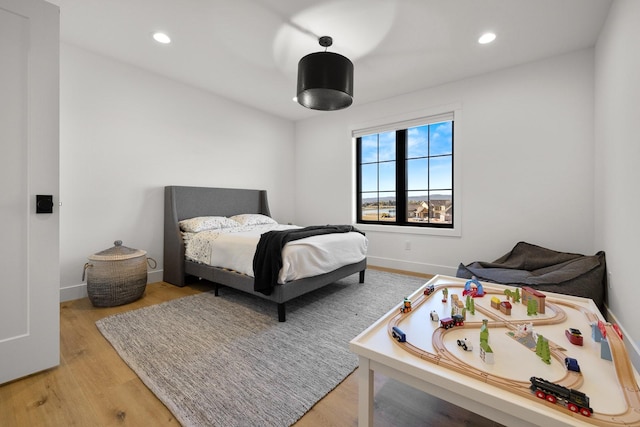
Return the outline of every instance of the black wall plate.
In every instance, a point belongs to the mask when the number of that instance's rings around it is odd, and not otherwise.
[[[36,214],[42,214],[53,213],[53,195],[36,195]]]

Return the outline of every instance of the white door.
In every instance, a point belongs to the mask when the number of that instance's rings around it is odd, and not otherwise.
[[[58,7],[41,0],[0,0],[0,384],[59,364],[59,219],[57,202],[59,191],[59,13]],[[36,214],[36,195],[52,195],[54,201],[53,214]]]

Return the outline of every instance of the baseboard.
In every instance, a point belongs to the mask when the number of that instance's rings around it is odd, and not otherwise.
[[[69,301],[80,299],[88,297],[86,282],[79,284],[60,288],[60,302],[64,302]],[[154,283],[159,282],[163,280],[163,270],[156,270],[148,272],[147,283]]]
[[[60,288],[60,302],[70,301],[84,298],[88,296],[85,282],[81,284]]]
[[[155,283],[163,281],[163,270],[154,270],[149,272],[148,273],[148,278],[147,283]]]
[[[409,261],[388,258],[367,256],[367,261],[368,265],[376,266],[398,270],[435,275],[438,274],[452,276],[456,277],[457,267],[452,267],[433,264],[421,263]]]

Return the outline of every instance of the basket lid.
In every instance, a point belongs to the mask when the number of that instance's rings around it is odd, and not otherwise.
[[[146,255],[146,251],[137,249],[130,248],[122,245],[122,241],[117,239],[114,243],[115,246],[96,253],[88,257],[89,260],[100,261],[104,261],[123,260],[130,259]]]

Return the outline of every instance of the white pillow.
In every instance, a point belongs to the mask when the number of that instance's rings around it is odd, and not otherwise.
[[[179,224],[182,231],[189,232],[197,232],[216,229],[235,227],[239,227],[241,225],[230,218],[219,216],[204,216],[202,217],[196,217],[180,221]]]
[[[235,215],[229,218],[239,223],[244,226],[260,225],[265,224],[277,224],[277,221],[268,216],[260,214],[241,214]]]

